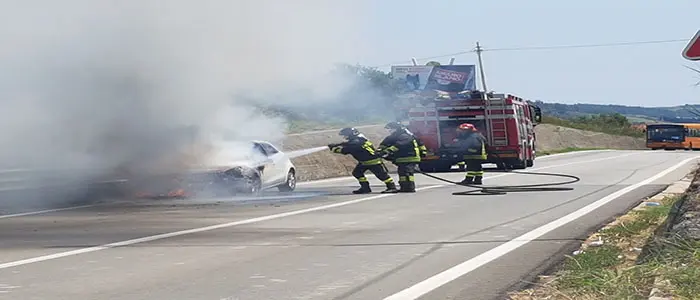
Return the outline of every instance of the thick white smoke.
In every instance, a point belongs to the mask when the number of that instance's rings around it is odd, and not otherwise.
[[[258,91],[261,95],[278,94],[287,89],[306,89],[327,97],[349,83],[342,78],[329,78],[325,76],[334,63],[348,61],[363,51],[362,7],[359,1],[202,0],[198,1],[172,0],[62,0],[0,0],[0,167],[74,168],[115,170],[122,167],[130,170],[143,169],[187,149],[194,138],[205,143],[224,139],[238,141],[253,139],[279,141],[287,126],[283,119],[264,117],[245,104],[238,102],[234,95],[242,91]],[[265,100],[292,106],[315,99],[281,98]]]

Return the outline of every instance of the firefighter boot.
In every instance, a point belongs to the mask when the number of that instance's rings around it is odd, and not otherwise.
[[[482,185],[483,184],[482,182],[483,176],[475,176],[474,180],[474,184],[478,185]]]
[[[360,185],[361,185],[360,189],[356,190],[353,191],[353,194],[362,194],[369,193],[373,192],[371,191],[369,182],[361,182]]]
[[[400,183],[400,188],[399,192],[404,193],[410,193],[415,192],[415,183],[410,181],[403,181],[401,182]]]
[[[390,182],[386,183],[387,190],[380,192],[383,193],[397,193],[398,191],[394,182]]]
[[[408,192],[416,192],[416,190],[415,181],[410,181],[408,182],[409,190]]]
[[[474,177],[470,176],[467,177],[466,176],[464,180],[459,183],[461,184],[474,184]]]

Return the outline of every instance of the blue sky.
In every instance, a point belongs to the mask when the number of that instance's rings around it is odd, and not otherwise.
[[[484,48],[498,48],[592,44],[643,41],[690,39],[700,27],[697,16],[700,6],[697,0],[652,1],[648,0],[576,1],[532,0],[528,1],[406,0],[377,0],[369,3],[365,26],[372,28],[370,38],[377,47],[356,61],[364,65],[377,66],[400,62],[409,63],[411,57],[422,58],[470,50],[478,40]],[[488,88],[546,102],[613,104],[649,106],[665,106],[700,103],[700,88],[693,85],[700,80],[700,75],[683,66],[700,67],[700,63],[685,60],[681,55],[685,42],[612,47],[542,50],[484,52],[484,61]],[[456,63],[476,64],[476,54],[470,53],[456,57]],[[449,57],[436,59],[443,63],[449,62]]]

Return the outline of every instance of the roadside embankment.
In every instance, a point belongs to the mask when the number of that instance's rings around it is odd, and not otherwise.
[[[547,124],[541,124],[534,129],[537,137],[536,150],[541,153],[554,152],[564,149],[644,149],[644,139],[623,136],[616,136],[604,133],[592,132]],[[356,162],[349,156],[334,154],[327,151],[322,151],[310,155],[293,159],[299,171],[298,180],[303,181],[321,179],[349,175]],[[338,130],[324,130],[312,132],[288,135],[281,145],[286,150],[296,150],[321,146],[336,142],[341,142],[342,138],[338,134]],[[356,127],[362,132],[377,145],[388,133],[381,124]],[[389,169],[393,171],[394,165],[388,164]]]
[[[581,247],[550,272],[542,276],[528,289],[511,293],[510,297],[515,300],[556,299],[665,299],[700,299],[700,172],[696,169],[683,179],[667,187],[664,191],[644,201],[629,212],[616,219],[588,237]]]

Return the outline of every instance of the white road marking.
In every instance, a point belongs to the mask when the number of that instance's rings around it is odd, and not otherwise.
[[[377,199],[405,194],[380,194],[378,195],[352,200],[282,213],[264,216],[204,227],[196,228],[150,236],[112,243],[99,246],[85,248],[36,257],[15,261],[0,264],[0,269],[4,269],[66,257],[89,253],[117,247],[121,247],[185,235],[209,231],[243,225],[256,223],[324,210],[351,205]],[[577,164],[582,164],[599,161],[641,154],[639,153],[628,153],[626,154],[585,161],[580,161],[563,164],[531,169],[533,171]],[[446,183],[441,185],[433,185],[415,189],[419,191],[448,186]],[[486,178],[497,178],[516,174],[512,173],[505,173]]]
[[[78,209],[96,206],[98,204],[91,204],[93,205],[89,205],[75,206],[62,208],[45,210],[20,213],[4,215],[0,215],[0,219],[10,218],[17,217],[34,215],[47,213]]]
[[[675,165],[666,169],[655,175],[645,180],[617,191],[567,215],[535,229],[499,246],[485,252],[477,256],[414,285],[390,296],[383,299],[386,300],[401,300],[416,299],[458,278],[467,274],[480,267],[485,265],[498,258],[509,253],[526,244],[597,209],[640,187],[649,184],[678,169],[693,160],[700,158],[700,155],[686,159]]]

